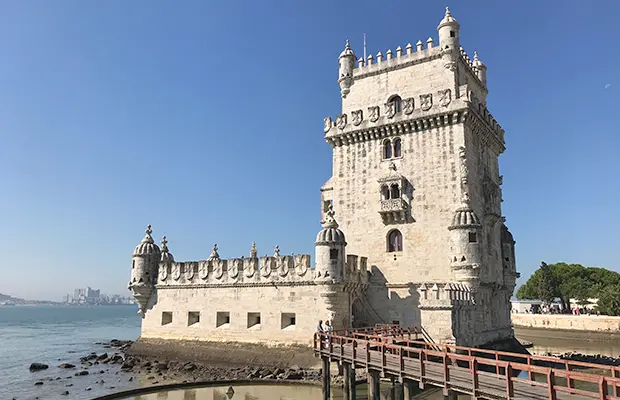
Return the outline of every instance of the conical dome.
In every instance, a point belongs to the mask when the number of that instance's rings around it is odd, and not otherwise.
[[[345,48],[341,54],[340,54],[339,58],[346,57],[351,57],[355,58],[356,57],[350,46],[350,44],[348,40],[346,40],[346,43]]]
[[[437,29],[439,29],[444,26],[447,25],[451,25],[459,27],[460,26],[457,20],[452,16],[450,11],[448,7],[446,7],[445,17],[441,20],[439,25]]]
[[[334,214],[333,207],[330,205],[328,210],[326,214],[325,220],[322,224],[323,228],[318,234],[316,240],[315,245],[326,245],[333,244],[346,245],[345,236],[343,232],[338,228],[338,225],[334,218]]]
[[[135,249],[133,255],[136,256],[155,255],[159,255],[160,251],[159,247],[155,244],[153,239],[151,235],[152,233],[151,225],[149,224],[146,230],[146,234],[139,245]]]
[[[169,252],[167,245],[168,242],[166,236],[163,236],[161,243],[162,247],[161,248],[161,261],[164,262],[170,262],[170,263],[174,262],[174,258],[173,254]]]
[[[463,201],[462,206],[457,209],[454,214],[452,224],[448,229],[453,229],[473,227],[480,227],[481,225],[479,220],[469,203],[469,197],[467,193],[463,197]]]

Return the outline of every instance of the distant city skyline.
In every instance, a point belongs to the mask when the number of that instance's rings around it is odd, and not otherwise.
[[[0,84],[4,96],[0,97],[0,167],[4,192],[0,199],[0,241],[5,248],[0,293],[33,300],[61,300],[63,296],[86,284],[127,297],[132,249],[141,241],[147,224],[152,224],[155,241],[166,235],[170,250],[178,260],[206,259],[217,242],[222,258],[247,256],[254,240],[260,255],[271,254],[278,244],[283,254],[315,253],[312,244],[320,227],[320,187],[331,175],[331,147],[323,140],[323,117],[339,115],[338,57],[347,38],[356,54],[362,54],[364,32],[369,55],[428,39],[444,12],[445,3],[403,1],[386,8],[370,1],[343,3],[327,1],[263,3],[208,2],[158,3],[157,8],[144,1],[122,3],[69,1],[61,2],[11,2],[2,7],[0,34],[9,39],[0,43]],[[620,270],[615,251],[620,214],[617,210],[620,143],[618,52],[609,51],[609,38],[616,37],[620,2],[605,0],[589,3],[573,0],[562,2],[501,2],[482,0],[474,7],[465,3],[449,4],[461,26],[461,44],[470,52],[477,51],[488,67],[489,109],[505,130],[506,151],[500,158],[505,217],[516,242],[516,264],[523,283],[544,259],[547,263],[566,262]]]

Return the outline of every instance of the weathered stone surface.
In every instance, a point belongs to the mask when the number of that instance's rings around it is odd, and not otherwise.
[[[49,365],[41,363],[32,363],[29,368],[29,369],[31,372],[43,370],[49,368]]]

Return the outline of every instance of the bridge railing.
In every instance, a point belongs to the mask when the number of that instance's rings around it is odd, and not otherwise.
[[[314,349],[316,353],[329,358],[418,380],[423,383],[454,389],[450,376],[453,371],[467,371],[470,378],[469,394],[476,396],[490,389],[479,386],[481,378],[493,376],[505,383],[505,398],[509,399],[514,398],[514,383],[526,383],[529,387],[547,391],[550,399],[555,399],[558,393],[568,393],[586,398],[601,399],[620,399],[620,368],[591,363],[575,362],[548,357],[535,356],[450,345],[439,345],[439,350],[432,348],[430,344],[422,341],[411,341],[401,337],[387,337],[379,335],[357,333],[360,336],[343,336],[323,334],[316,334],[314,338]],[[441,366],[442,375],[441,382],[425,373],[427,369],[434,368],[436,372]],[[564,366],[563,368],[535,365],[536,360]],[[518,376],[520,372],[528,378]],[[585,368],[596,373],[584,371]],[[501,359],[502,356],[511,360]]]

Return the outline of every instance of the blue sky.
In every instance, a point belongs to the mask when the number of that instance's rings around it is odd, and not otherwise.
[[[142,239],[145,225],[151,222],[157,241],[165,234],[177,259],[204,259],[216,241],[224,258],[247,254],[254,239],[260,254],[271,254],[277,243],[284,253],[314,253],[313,240],[319,228],[320,187],[331,175],[331,148],[323,140],[323,117],[339,113],[338,58],[347,37],[359,54],[366,31],[370,54],[434,37],[446,3],[397,0],[386,5],[375,1],[182,1],[78,1],[5,1],[0,12],[0,172],[0,242],[3,247],[0,292],[29,298],[58,299],[75,288],[88,285],[125,295],[132,249]],[[568,261],[620,270],[615,249],[619,238],[620,108],[620,54],[617,50],[619,1],[544,1],[499,2],[489,0],[448,4],[461,25],[461,44],[471,55],[475,49],[488,67],[489,108],[506,131],[507,150],[500,158],[504,197],[503,210],[517,243],[517,266],[525,278],[543,261]]]

